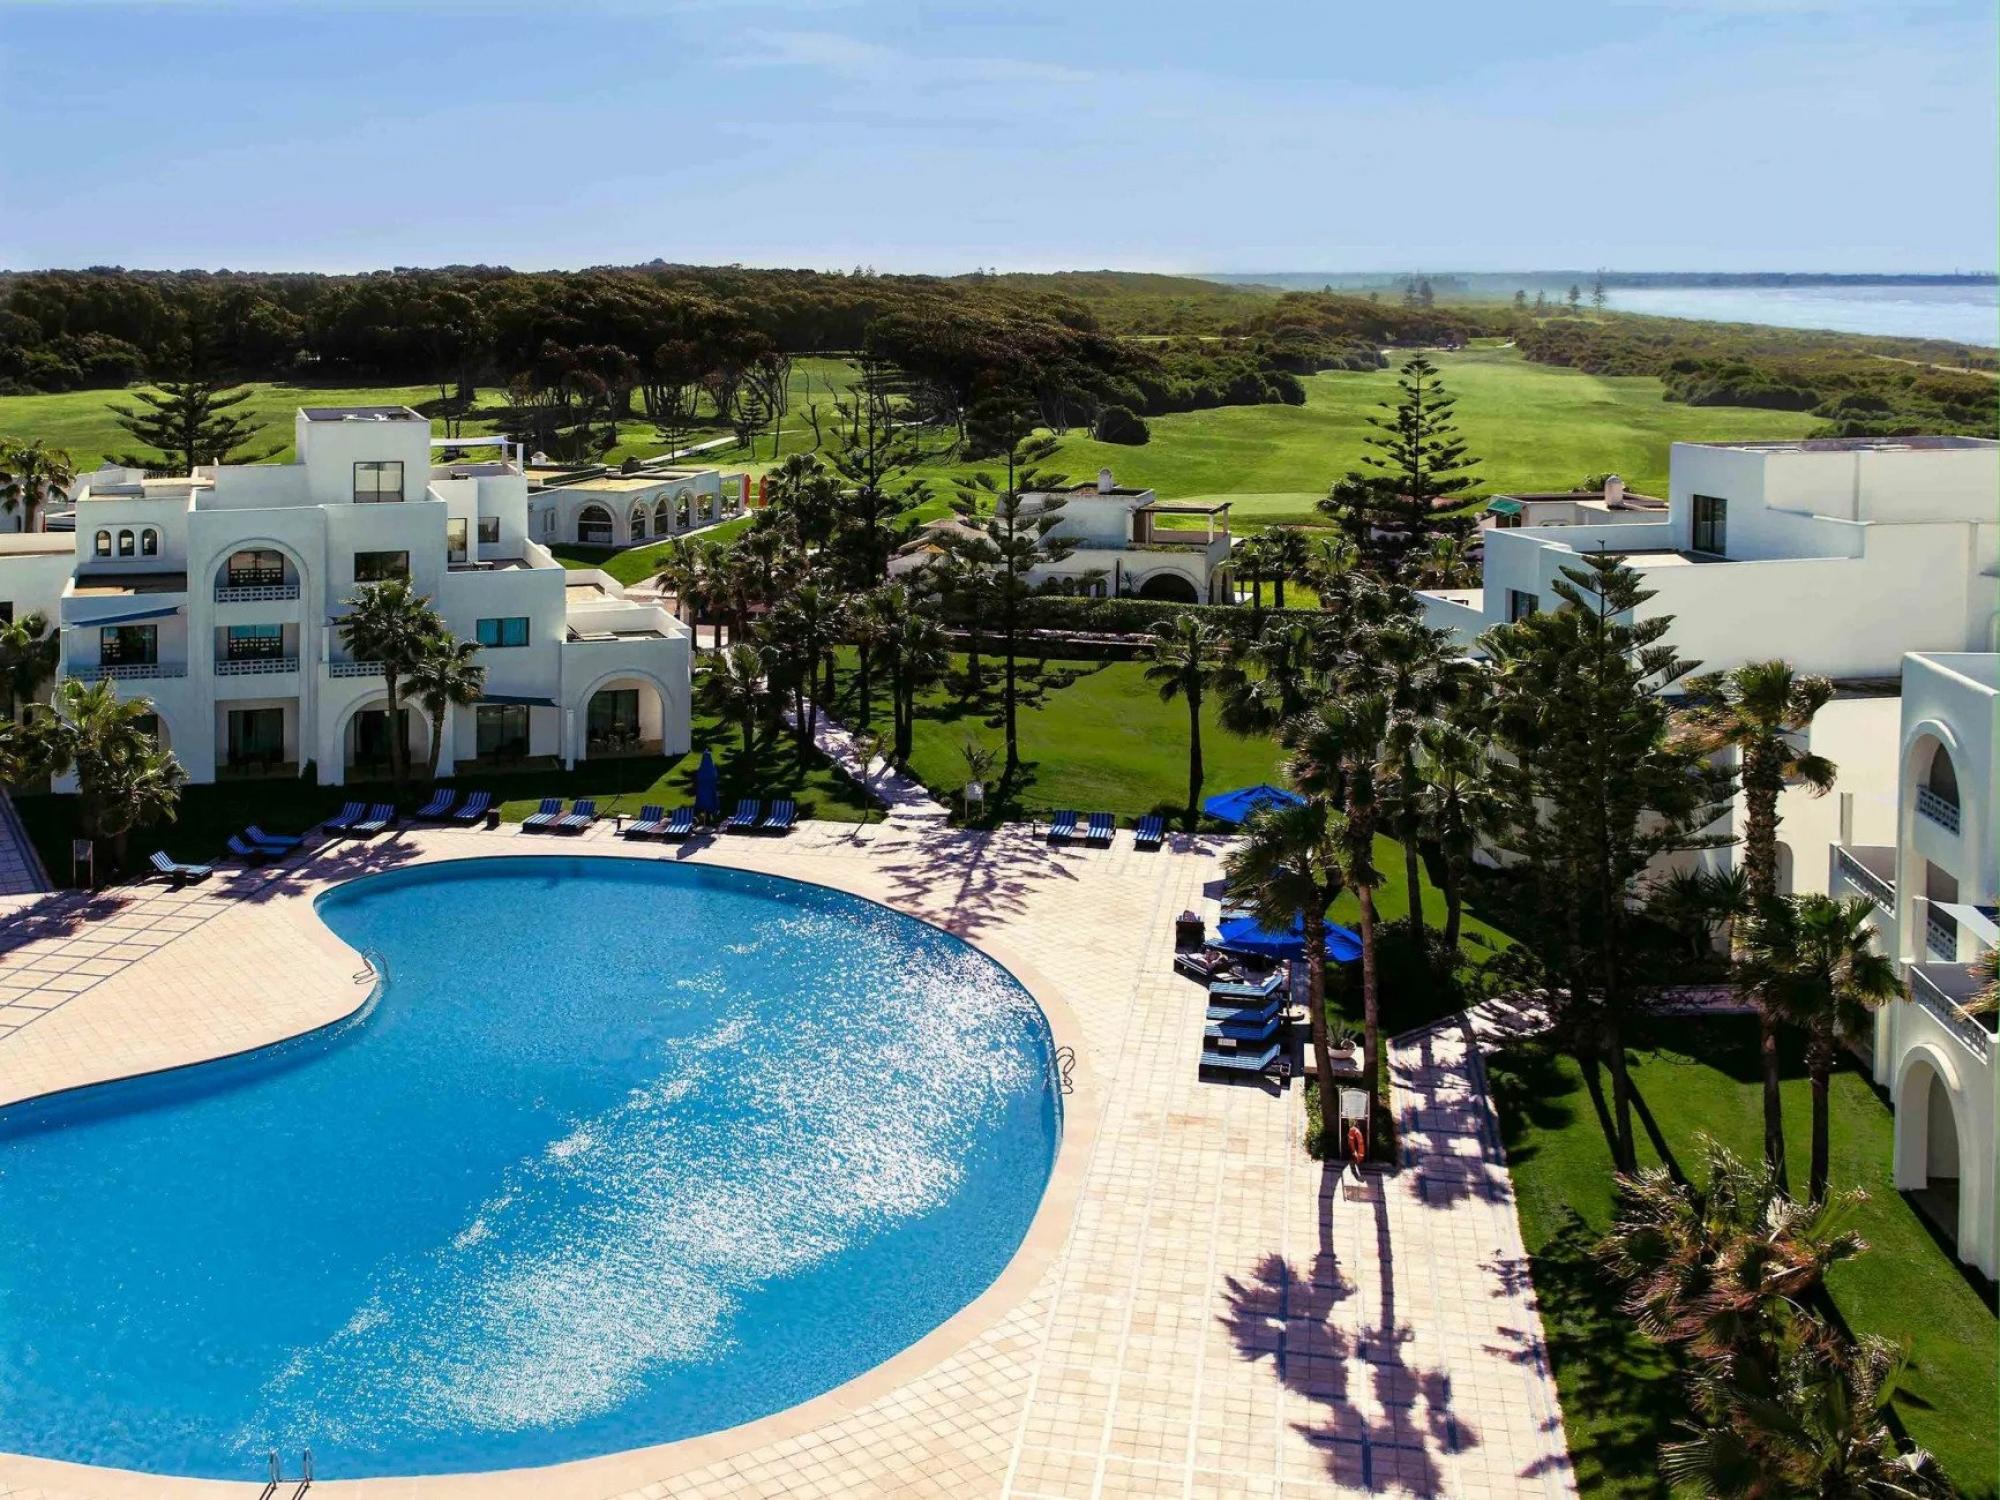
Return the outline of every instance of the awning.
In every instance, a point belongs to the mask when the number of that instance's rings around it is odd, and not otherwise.
[[[541,707],[555,709],[560,707],[555,701],[546,697],[497,694],[486,694],[479,700],[480,704],[506,706]]]
[[[1517,500],[1501,498],[1490,501],[1486,507],[1488,512],[1504,515],[1516,515],[1521,514],[1524,508],[1523,503]]]
[[[88,619],[76,619],[66,622],[73,627],[84,628],[129,624],[177,615],[182,612],[182,606],[172,605],[129,610]]]

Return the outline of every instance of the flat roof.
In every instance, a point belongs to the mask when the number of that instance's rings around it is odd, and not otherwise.
[[[73,597],[129,596],[133,595],[186,592],[187,586],[187,573],[134,573],[78,574],[74,580]]]
[[[429,419],[407,406],[334,406],[330,407],[305,407],[300,409],[309,422],[377,421],[407,421],[428,423]]]
[[[621,493],[656,487],[673,482],[676,475],[606,475],[552,483],[545,487],[552,489],[613,493]]]
[[[1862,437],[1808,438],[1790,440],[1694,443],[1689,446],[1769,453],[1830,453],[1975,450],[2000,448],[2000,440],[1960,435],[1914,435],[1897,437],[1884,436]]]
[[[1233,502],[1157,501],[1135,508],[1139,512],[1167,514],[1212,515],[1227,512]]]

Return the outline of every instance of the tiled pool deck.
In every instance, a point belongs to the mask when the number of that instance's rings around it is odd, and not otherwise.
[[[787,839],[739,838],[635,855],[727,863],[840,887],[940,923],[995,955],[1035,993],[1077,1058],[1063,1153],[1045,1206],[1015,1262],[989,1294],[898,1358],[820,1399],[730,1432],[551,1469],[418,1480],[317,1481],[310,1493],[374,1497],[1012,1496],[1317,1497],[1384,1493],[1480,1498],[1575,1494],[1504,1165],[1464,1029],[1452,1024],[1399,1043],[1391,1057],[1407,1158],[1400,1172],[1359,1182],[1324,1171],[1299,1150],[1300,1094],[1196,1081],[1203,992],[1171,972],[1172,917],[1212,895],[1221,869],[1214,845],[1140,854],[1123,834],[1111,850],[1050,850],[1023,828],[971,835],[899,821],[870,828],[808,823]],[[352,875],[424,860],[540,853],[558,841],[506,832],[409,831],[371,846],[333,845],[270,871],[223,875],[183,892],[132,886],[94,898],[56,897],[0,926],[0,1101],[255,1047],[347,1013],[372,984],[360,959],[317,923],[311,897]],[[178,1481],[0,1455],[0,1496],[81,1500],[266,1494],[264,1485]],[[607,825],[560,849],[627,853]]]

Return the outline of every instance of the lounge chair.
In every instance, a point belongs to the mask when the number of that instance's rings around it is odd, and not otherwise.
[[[537,812],[523,819],[522,825],[523,831],[534,831],[551,829],[563,815],[562,798],[544,798]]]
[[[1198,950],[1175,953],[1174,964],[1175,971],[1204,985],[1217,980],[1230,980],[1236,977],[1234,962],[1229,956],[1210,947]]]
[[[591,799],[576,799],[570,813],[558,819],[554,826],[557,831],[580,834],[590,827],[597,817],[595,802]]]
[[[367,837],[393,828],[396,821],[396,811],[393,804],[375,804],[370,809],[366,818],[353,824],[348,831],[354,837]]]
[[[301,837],[285,835],[272,835],[261,829],[259,825],[252,824],[247,827],[244,836],[247,841],[277,854],[288,853],[302,847],[304,841]]]
[[[624,825],[622,832],[626,838],[642,838],[658,836],[663,832],[665,825],[664,808],[659,804],[645,804],[641,809],[637,817]]]
[[[1282,1071],[1289,1071],[1280,1064],[1282,1048],[1274,1043],[1263,1047],[1239,1051],[1231,1050],[1204,1051],[1200,1060],[1201,1069],[1256,1076],[1268,1071],[1275,1065],[1280,1065]]]
[[[674,840],[686,839],[692,834],[695,824],[695,810],[690,806],[682,806],[675,810],[660,829],[658,836],[663,839]]]
[[[274,850],[269,850],[260,844],[245,844],[243,834],[230,834],[230,853],[246,864],[264,864],[264,860],[274,859]]]
[[[721,824],[722,831],[753,832],[758,825],[761,804],[758,799],[747,798],[740,800],[735,812]]]
[[[1287,1003],[1281,998],[1275,998],[1262,1007],[1231,1005],[1212,1005],[1207,1008],[1204,1019],[1209,1022],[1233,1022],[1245,1024],[1260,1025],[1269,1019],[1284,1016]]]
[[[485,818],[492,804],[492,795],[482,789],[470,793],[462,804],[448,816],[450,821],[467,826],[474,824]]]
[[[1261,1019],[1226,1018],[1209,1022],[1205,1027],[1205,1037],[1209,1039],[1229,1038],[1241,1046],[1269,1043],[1274,1039],[1282,1023],[1281,1014]]]
[[[150,864],[156,872],[167,877],[175,889],[179,889],[189,881],[205,879],[212,873],[213,867],[209,865],[176,862],[163,851],[155,851],[150,857]]]
[[[1053,814],[1046,836],[1049,843],[1068,842],[1076,836],[1078,814],[1072,810],[1060,810]]]
[[[1108,845],[1112,842],[1116,825],[1114,816],[1107,812],[1096,812],[1089,815],[1086,841],[1090,843]]]
[[[412,815],[419,820],[442,820],[450,816],[456,800],[456,792],[449,789],[437,789],[430,799]]]
[[[1134,836],[1134,848],[1157,850],[1162,846],[1165,834],[1164,816],[1157,814],[1150,814],[1141,819],[1136,828]]]
[[[766,833],[784,833],[790,831],[796,821],[796,803],[787,799],[774,800],[769,811],[759,825],[759,831]]]
[[[338,814],[325,820],[324,827],[332,832],[344,834],[351,832],[353,826],[365,817],[365,805],[360,801],[346,803]]]
[[[1209,997],[1211,1004],[1228,1001],[1245,1002],[1262,1002],[1280,993],[1285,988],[1285,979],[1282,970],[1274,970],[1258,979],[1212,981],[1209,987]]]

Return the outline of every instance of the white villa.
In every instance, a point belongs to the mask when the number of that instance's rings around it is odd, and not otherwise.
[[[560,467],[538,457],[527,466],[529,535],[541,543],[617,547],[640,545],[699,530],[742,514],[749,500],[749,476],[710,469],[639,466],[628,471],[600,465]]]
[[[432,601],[458,639],[479,642],[487,679],[484,701],[446,714],[439,757],[441,772],[544,756],[570,765],[591,755],[644,748],[677,754],[690,746],[691,636],[666,610],[631,598],[603,572],[567,570],[531,536],[529,479],[502,442],[498,460],[432,466],[433,447],[466,448],[466,441],[432,442],[428,420],[406,407],[303,408],[295,419],[295,463],[204,467],[175,479],[106,467],[75,487],[75,530],[0,538],[0,611],[41,611],[60,625],[61,675],[108,680],[153,702],[159,737],[199,783],[243,773],[316,774],[327,785],[385,764],[390,730],[378,667],[349,658],[336,628],[357,583],[403,576]],[[413,757],[428,756],[430,729],[421,711],[407,711],[404,732]]]
[[[1160,502],[1152,490],[1116,486],[1110,469],[1101,470],[1095,483],[1057,492],[1028,492],[1022,496],[1024,515],[1053,500],[1063,505],[1049,535],[1072,542],[1073,550],[1059,561],[1039,566],[1028,574],[1029,584],[1090,597],[1127,596],[1190,603],[1221,603],[1230,600],[1230,537],[1227,502]],[[944,553],[950,533],[965,529],[954,516],[932,522],[890,561],[892,577],[912,571]],[[1171,529],[1158,526],[1160,516],[1193,516],[1202,523],[1199,529]]]
[[[1601,524],[1633,519],[1663,519],[1668,505],[1661,499],[1629,490],[1620,476],[1606,475],[1602,489],[1553,492],[1517,492],[1490,499],[1478,522],[1482,529],[1514,529],[1530,527]]]

